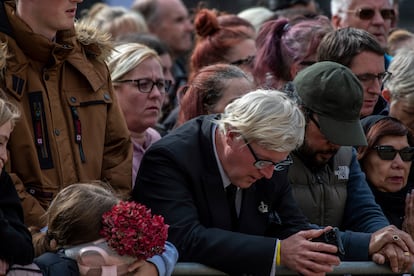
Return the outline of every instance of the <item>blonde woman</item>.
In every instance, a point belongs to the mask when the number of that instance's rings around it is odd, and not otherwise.
[[[4,275],[7,269],[14,264],[25,265],[32,263],[34,253],[30,234],[23,222],[23,212],[20,201],[12,181],[10,177],[4,168],[8,160],[7,149],[8,141],[17,119],[20,117],[20,112],[16,107],[2,98],[0,98],[0,185],[0,241],[1,245],[0,250],[0,275]],[[0,46],[1,52],[5,49]]]
[[[114,90],[117,95],[120,107],[124,115],[134,148],[133,156],[132,181],[134,185],[138,169],[143,155],[150,145],[161,138],[160,134],[153,128],[157,123],[161,115],[161,110],[164,99],[172,81],[166,79],[164,75],[160,59],[155,51],[141,44],[135,43],[128,43],[116,46],[108,60],[108,64],[110,71],[113,84]]]

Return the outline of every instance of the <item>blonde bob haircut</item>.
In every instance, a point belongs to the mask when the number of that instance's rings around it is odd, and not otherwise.
[[[144,61],[150,58],[155,58],[161,66],[161,62],[158,55],[155,51],[144,45],[137,43],[124,43],[126,44],[121,44],[115,47],[112,52],[107,61],[108,66],[111,74],[112,81],[119,81],[125,75],[140,65]]]
[[[284,93],[276,90],[265,90],[259,89],[248,93],[226,106],[225,110],[220,119],[215,120],[219,128],[223,133],[232,132],[240,134],[240,139],[245,139],[250,143],[255,142],[265,149],[280,152],[291,151],[297,148],[303,143],[305,130],[305,118],[298,106]]]

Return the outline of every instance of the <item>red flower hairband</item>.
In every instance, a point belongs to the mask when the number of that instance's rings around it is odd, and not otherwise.
[[[164,252],[164,247],[168,233],[168,225],[164,223],[164,217],[157,215],[152,215],[150,210],[143,205],[135,202],[131,202],[121,201],[109,211],[102,215],[102,228],[99,234],[106,239],[108,246],[115,250],[120,256],[127,255],[137,258],[139,260],[146,259]]]

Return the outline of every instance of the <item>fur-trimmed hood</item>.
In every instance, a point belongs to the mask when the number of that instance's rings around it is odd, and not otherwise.
[[[113,42],[111,39],[111,35],[108,33],[101,32],[94,23],[90,20],[80,20],[75,23],[75,29],[77,38],[79,42],[85,46],[86,51],[88,51],[88,54],[92,54],[96,56],[99,60],[104,61],[108,58],[110,54],[113,49]]]
[[[110,34],[101,32],[92,22],[91,20],[81,20],[76,22],[75,23],[75,30],[77,39],[84,47],[86,54],[101,61],[105,61],[109,56],[113,48],[113,43]],[[12,30],[7,16],[6,5],[15,10],[15,5],[14,1],[0,1],[0,32],[1,32],[13,37]],[[7,50],[7,45],[0,40],[0,78],[6,66]],[[57,33],[66,33],[68,32],[73,34],[73,30],[69,30],[67,31],[60,31]]]
[[[75,29],[77,38],[81,44],[83,44],[88,55],[96,57],[99,61],[105,62],[108,57],[113,49],[113,43],[109,34],[100,32],[90,24],[85,21],[80,21],[75,24]],[[8,55],[7,43],[0,41],[0,79],[3,79],[6,68],[6,63]]]

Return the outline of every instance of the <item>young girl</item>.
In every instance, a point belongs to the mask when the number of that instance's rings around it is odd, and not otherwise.
[[[140,261],[133,260],[131,264],[130,257],[126,262],[124,257],[117,255],[114,251],[110,250],[100,234],[102,227],[102,218],[103,214],[111,210],[115,205],[119,203],[119,199],[108,189],[97,183],[87,184],[82,183],[71,185],[63,189],[52,202],[46,214],[46,218],[48,226],[47,232],[34,235],[35,250],[37,255],[46,252],[57,252],[60,248],[64,250],[66,256],[77,260],[81,275],[110,275],[155,275],[171,275],[173,269],[178,257],[175,249],[172,244],[166,242],[165,251],[162,255],[157,255],[149,259]]]

